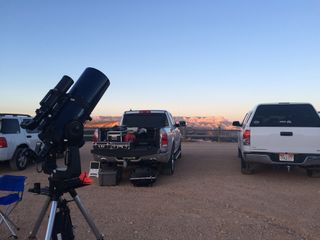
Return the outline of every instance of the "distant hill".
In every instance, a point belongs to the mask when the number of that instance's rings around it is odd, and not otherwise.
[[[182,120],[186,121],[188,127],[200,128],[209,129],[217,128],[221,127],[221,129],[233,129],[232,123],[228,120],[225,118],[221,116],[212,116],[204,117],[198,116],[200,117],[176,117],[174,118],[178,121]]]
[[[115,116],[117,117],[107,116],[93,116],[92,119],[92,121],[88,122],[86,122],[85,127],[88,128],[93,128],[108,127],[112,127],[116,125],[119,125],[121,118],[122,117]]]
[[[221,116],[196,117],[192,117],[176,116],[178,117],[174,117],[176,121],[180,121],[182,120],[186,121],[188,127],[200,128],[205,129],[212,129],[221,127],[223,129],[233,129],[232,123],[228,120],[225,118]],[[116,116],[93,116],[91,122],[87,122],[85,125],[86,128],[113,127],[111,126],[119,125],[121,118],[122,117]]]

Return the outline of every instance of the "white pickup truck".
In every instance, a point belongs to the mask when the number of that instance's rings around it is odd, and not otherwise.
[[[260,104],[253,108],[253,110],[247,113],[242,123],[238,121],[232,123],[236,126],[241,128],[238,143],[238,152],[241,159],[241,172],[244,174],[252,174],[254,171],[254,165],[259,164],[266,164],[290,166],[300,166],[306,168],[308,176],[312,176],[315,170],[320,170],[320,118],[317,112],[311,104],[305,103],[279,103],[275,104]]]

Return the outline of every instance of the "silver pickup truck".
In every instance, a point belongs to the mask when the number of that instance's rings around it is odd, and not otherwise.
[[[162,167],[163,172],[168,175],[173,175],[175,168],[175,162],[181,155],[181,134],[179,128],[185,126],[185,122],[183,121],[176,123],[169,112],[162,110],[133,110],[124,112],[120,125],[112,128],[100,128],[95,131],[93,148],[92,151],[95,160],[113,166],[115,165],[119,168],[126,168],[127,166],[146,167]]]

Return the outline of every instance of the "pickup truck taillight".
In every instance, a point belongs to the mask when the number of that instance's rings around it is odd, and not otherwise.
[[[7,147],[7,143],[6,138],[2,137],[0,137],[0,148],[6,148]]]
[[[245,130],[243,134],[243,144],[246,145],[250,145],[250,137],[251,133],[250,135],[250,130]]]
[[[163,132],[161,132],[160,135],[160,144],[161,148],[165,148],[168,147],[168,137],[167,133]]]
[[[97,128],[94,132],[94,133],[92,137],[93,144],[94,142],[95,144],[98,140],[98,130]]]

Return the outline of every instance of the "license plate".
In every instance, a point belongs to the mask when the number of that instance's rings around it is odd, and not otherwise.
[[[294,162],[294,154],[288,153],[280,153],[279,156],[279,161]]]
[[[100,148],[105,148],[106,146],[106,144],[96,144],[96,147],[102,149]]]

